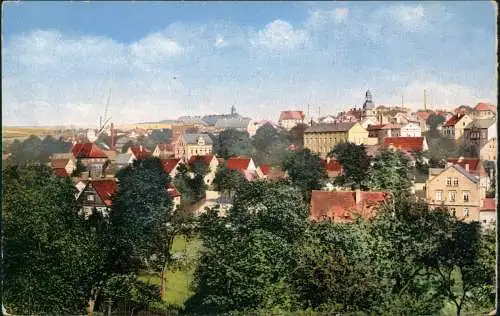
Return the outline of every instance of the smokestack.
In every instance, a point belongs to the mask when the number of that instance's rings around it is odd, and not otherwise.
[[[111,138],[111,142],[110,147],[111,145],[111,150],[115,150],[115,134],[114,125],[112,122],[110,125]]]
[[[355,193],[355,203],[357,204],[361,202],[361,190],[358,188],[356,188]]]

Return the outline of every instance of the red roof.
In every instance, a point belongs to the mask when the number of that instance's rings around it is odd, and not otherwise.
[[[200,162],[207,166],[209,166],[214,157],[215,156],[211,154],[208,154],[204,155],[197,155],[191,156],[191,157],[188,162],[189,165],[191,165],[195,162]]]
[[[474,109],[477,111],[491,111],[492,109],[491,110],[492,105],[486,103],[480,102],[482,103],[478,103]]]
[[[259,166],[260,169],[264,175],[268,175],[271,170],[271,167],[270,166],[266,164],[263,164]]]
[[[327,160],[323,160],[322,159],[323,165],[328,172],[340,172],[342,168],[340,162],[335,159],[330,159],[327,163]]]
[[[178,164],[179,163],[181,159],[174,158],[170,158],[170,159],[161,160],[162,162],[163,167],[164,171],[168,174],[170,174]]]
[[[167,190],[171,198],[179,197],[181,196],[177,189],[170,183],[168,186]]]
[[[455,126],[455,125],[463,116],[463,114],[455,114],[457,115],[453,115],[444,125],[446,127],[451,127]]]
[[[73,146],[71,152],[75,158],[108,158],[104,152],[96,145],[93,143],[78,143]]]
[[[304,111],[282,111],[280,115],[279,121],[286,120],[300,120],[304,119],[305,115],[303,112]]]
[[[104,180],[91,180],[92,186],[103,202],[106,206],[111,206],[112,202],[112,198],[114,194],[115,194],[117,190],[117,186],[115,180],[111,179],[108,179]]]
[[[427,119],[430,115],[431,113],[430,112],[426,112],[420,111],[421,112],[417,112],[417,116],[421,119],[423,120],[427,120]]]
[[[232,170],[246,170],[249,166],[251,159],[251,158],[236,157],[232,157],[227,160],[227,167]]]
[[[53,170],[55,175],[61,177],[68,177],[69,175],[65,169],[63,168],[56,168]]]
[[[143,159],[147,158],[150,154],[150,151],[146,148],[143,146],[132,146],[134,147],[130,147],[130,149],[135,157],[137,158],[135,159]]]
[[[69,159],[52,159],[51,162],[51,167],[54,169],[64,169],[67,165],[69,161]]]
[[[466,170],[466,166],[468,163],[469,167],[469,172],[474,173],[480,170],[477,170],[480,162],[480,159],[476,158],[451,158],[446,160],[448,161],[446,162],[459,165]]]
[[[388,137],[384,138],[384,146],[387,147],[391,145],[395,147],[396,148],[401,149],[407,151],[423,151],[424,145],[424,137]]]
[[[483,204],[481,208],[481,210],[496,210],[496,199],[494,198],[487,198],[483,199]]]
[[[312,190],[310,218],[313,219],[320,219],[327,217],[335,221],[349,221],[353,219],[356,214],[368,219],[374,215],[374,208],[378,207],[383,201],[387,199],[388,194],[384,192],[374,192],[360,191],[359,194],[360,200],[356,202],[356,192],[352,191],[336,191],[338,192]]]
[[[383,128],[383,127],[387,125],[388,124],[381,124],[377,125],[368,125],[368,126],[367,130],[370,131],[379,130]]]

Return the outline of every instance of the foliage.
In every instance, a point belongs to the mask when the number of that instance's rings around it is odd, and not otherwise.
[[[288,136],[291,143],[294,144],[300,148],[302,148],[304,143],[304,133],[308,126],[307,124],[298,124],[295,126],[289,131]]]
[[[226,159],[233,156],[250,156],[255,153],[255,149],[252,144],[248,133],[243,131],[239,131],[234,129],[226,129],[219,134],[214,144],[214,151],[218,157],[222,157]]]
[[[173,237],[167,225],[172,216],[172,202],[167,190],[170,179],[168,175],[164,173],[160,160],[156,158],[149,158],[134,161],[133,165],[122,169],[116,174],[119,181],[119,190],[113,200],[112,209],[110,213],[111,228],[110,235],[111,240],[110,244],[114,245],[110,258],[111,269],[116,273],[136,272],[140,266],[136,262],[140,262],[148,268],[162,269],[170,258],[170,241]]]
[[[461,144],[463,145],[459,146],[458,153],[459,156],[466,157],[479,157],[479,153],[477,148],[478,147],[472,144]]]
[[[184,164],[180,164],[177,170],[177,174],[175,179],[174,184],[177,189],[181,194],[181,198],[184,204],[192,204],[197,202],[206,197],[206,193],[204,179],[204,172],[206,172],[204,165],[200,164],[204,167],[203,168],[198,164],[194,164],[195,170],[189,171],[188,167]]]
[[[446,138],[438,134],[438,137],[434,138],[427,137],[428,141],[429,150],[425,154],[429,161],[429,167],[434,168],[440,166],[442,161],[450,157],[457,157],[459,150],[456,143],[453,139]]]
[[[431,128],[429,129],[433,131],[436,130],[438,125],[445,122],[445,120],[446,120],[444,116],[433,113],[431,113],[428,117],[426,121],[426,124]]]
[[[372,163],[369,169],[367,178],[364,185],[372,190],[377,190],[388,191],[396,195],[408,195],[412,184],[409,164],[409,160],[402,151],[386,149],[380,152],[380,154],[373,158]]]
[[[367,153],[364,145],[357,145],[353,143],[340,143],[335,146],[329,154],[329,156],[333,155],[340,163],[343,169],[343,178],[346,184],[353,184],[359,186],[361,186],[367,175],[371,160]]]
[[[222,192],[230,196],[234,194],[241,185],[247,181],[244,176],[240,171],[228,169],[226,165],[223,165],[218,167],[214,178],[213,183],[215,190]]]
[[[284,158],[287,152],[287,149],[290,144],[286,134],[276,129],[270,124],[266,123],[257,130],[255,135],[253,136],[252,143],[256,150],[255,159],[258,164],[264,164],[279,165]]]
[[[151,134],[151,139],[157,144],[166,143],[170,143],[172,139],[172,130],[170,129],[154,129]]]
[[[46,137],[42,140],[36,136],[32,135],[22,142],[16,140],[9,146],[8,151],[12,154],[9,158],[9,163],[14,164],[20,164],[47,163],[52,155],[56,153],[65,153],[70,150],[71,144],[56,139],[50,135]]]
[[[104,257],[96,232],[78,215],[79,207],[74,198],[74,188],[70,180],[55,177],[49,167],[41,166],[39,167],[8,167],[3,172],[2,216],[4,233],[3,263],[5,271],[3,301],[10,311],[20,314],[42,313],[57,314],[78,314],[84,310],[86,300],[90,296],[92,287],[103,277]]]
[[[122,149],[122,153],[126,153],[127,152],[129,148],[134,146],[134,142],[131,140],[127,141],[123,146]]]
[[[322,186],[322,181],[327,178],[327,174],[323,164],[318,155],[314,154],[308,149],[304,149],[297,152],[290,152],[283,162],[282,169],[287,172],[291,180],[292,184],[300,188],[306,201],[309,201],[311,197],[311,190],[319,190]]]
[[[288,276],[294,265],[295,244],[300,241],[306,227],[307,208],[298,192],[292,188],[263,182],[253,182],[240,189],[235,195],[234,206],[225,218],[219,217],[217,209],[208,210],[200,219],[200,233],[203,245],[200,263],[195,274],[195,287],[196,293],[187,303],[187,309],[191,311],[220,314],[236,310],[247,310],[280,306],[286,310],[290,310],[296,299],[289,285]]]

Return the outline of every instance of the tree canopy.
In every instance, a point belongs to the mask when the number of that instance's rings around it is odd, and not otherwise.
[[[334,156],[340,163],[343,169],[343,176],[344,184],[347,184],[360,186],[366,178],[370,165],[371,160],[367,153],[364,145],[357,145],[353,143],[340,143],[333,148],[329,154],[329,156]]]
[[[214,152],[220,157],[227,159],[232,156],[250,156],[255,153],[255,149],[252,144],[248,133],[243,131],[239,131],[234,129],[226,129],[219,134],[216,139],[214,145]]]

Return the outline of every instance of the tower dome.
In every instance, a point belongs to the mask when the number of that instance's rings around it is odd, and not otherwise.
[[[370,90],[367,90],[365,96],[365,101],[363,107],[365,109],[373,109],[374,107],[374,105],[372,99],[372,95]]]

